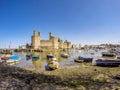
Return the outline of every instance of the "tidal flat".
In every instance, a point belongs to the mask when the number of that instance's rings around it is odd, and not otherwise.
[[[9,66],[9,65],[2,63],[4,64],[0,64],[0,89],[3,90],[120,90],[120,79],[114,77],[117,75],[120,75],[120,67],[103,67],[91,66],[91,64],[87,63],[81,63],[80,62],[79,67],[69,68],[57,69],[53,71],[49,71],[41,70],[41,72],[37,72],[33,70],[28,70],[21,68],[13,66]]]

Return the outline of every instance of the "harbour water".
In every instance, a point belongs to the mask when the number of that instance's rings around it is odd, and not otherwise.
[[[102,54],[100,54],[104,51],[107,51],[105,50],[70,50],[63,52],[58,51],[60,52],[56,51],[51,53],[56,57],[56,58],[60,65],[60,68],[67,68],[78,67],[81,65],[79,64],[75,62],[74,63],[74,59],[78,57],[79,56],[88,57],[97,58],[101,58]],[[34,55],[38,55],[41,57],[38,59],[28,59],[26,58],[26,54],[27,54],[29,53],[21,52],[13,52],[14,55],[18,55],[20,58],[20,62],[16,63],[12,63],[11,65],[18,67],[19,67],[32,70],[39,71],[42,69],[43,70],[45,70],[45,65],[47,65],[47,61],[46,54],[47,56],[48,52],[43,52],[35,53],[31,53]],[[61,57],[61,54],[63,53],[67,53],[69,54],[69,58],[65,58]]]

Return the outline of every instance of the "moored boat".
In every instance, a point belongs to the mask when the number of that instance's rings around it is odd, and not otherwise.
[[[14,60],[18,60],[19,58],[19,56],[13,55],[14,56],[10,56],[10,59]]]
[[[51,62],[47,64],[45,68],[48,70],[54,70],[59,68],[59,63],[56,61],[51,61]]]
[[[10,49],[2,49],[4,50],[0,51],[1,54],[8,54],[12,55],[12,50]]]
[[[26,60],[28,60],[32,58],[32,54],[27,54],[26,56]]]
[[[54,58],[54,55],[50,54],[47,54],[46,58],[47,56],[47,59]]]
[[[39,59],[41,57],[38,55],[32,55],[32,58],[35,59]]]
[[[2,62],[12,63],[20,61],[19,56],[11,55],[13,56],[8,57],[10,58],[6,57],[9,58],[7,60],[3,59],[2,60],[1,58]]]
[[[26,56],[27,58],[31,58],[32,56],[32,54],[27,54]]]
[[[112,57],[116,56],[115,53],[107,52],[102,52],[102,56],[105,56]]]
[[[61,57],[68,58],[70,56],[66,53],[61,54]]]
[[[117,54],[116,59],[120,59],[120,55],[118,55]]]
[[[5,61],[9,59],[9,57],[4,57],[6,56],[2,57],[1,58],[2,62],[4,60]]]
[[[84,60],[74,59],[75,62],[82,63],[83,61]]]
[[[86,57],[82,57],[80,56],[76,59],[73,60],[76,62],[80,62],[78,63],[83,62],[92,62],[93,58],[88,57],[90,58]]]
[[[102,59],[99,59],[95,60],[93,63],[92,61],[92,65],[98,66],[111,67],[118,67],[120,64],[120,60],[106,60]]]
[[[46,70],[53,70],[59,68],[59,63],[58,63],[56,58],[51,54],[47,55],[47,63],[48,63],[45,67]]]
[[[2,62],[6,61],[5,62],[7,61],[5,60],[9,60],[11,56],[10,54],[6,54],[2,56],[1,57]]]

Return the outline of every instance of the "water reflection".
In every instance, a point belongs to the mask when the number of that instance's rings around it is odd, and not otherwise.
[[[32,63],[34,66],[36,71],[42,68],[42,63],[41,58],[37,59],[33,59],[32,57]]]
[[[60,62],[64,60],[68,60],[70,58],[66,59],[68,58],[63,58],[62,59],[61,54],[65,52],[61,51],[55,51],[53,52],[35,52],[29,53],[30,54],[35,55],[37,55],[41,57],[39,59],[35,59],[26,57],[27,54],[28,56],[28,54],[28,53],[23,53],[24,52],[18,53],[13,52],[15,53],[13,54],[20,56],[21,58],[21,62],[19,64],[15,64],[14,66],[23,67],[24,68],[28,67],[29,66],[27,65],[32,66],[33,69],[33,66],[36,71],[40,69],[44,69],[44,66],[48,63],[47,56],[46,58],[47,54],[49,54],[50,53],[54,55],[58,62]],[[72,54],[68,51],[67,52],[68,54]]]
[[[21,57],[21,62],[19,64],[15,64],[15,66],[26,68],[26,67],[31,68],[32,66],[32,70],[34,67],[34,70],[38,71],[42,69],[45,69],[45,65],[48,65],[46,64],[50,61],[48,61],[46,56],[50,53],[55,56],[55,57],[59,63],[60,64],[60,68],[75,66],[80,66],[74,62],[74,59],[78,57],[79,56],[88,57],[97,58],[101,58],[102,54],[101,56],[101,52],[105,51],[103,50],[96,51],[94,50],[68,50],[66,51],[62,51],[46,52],[34,52],[30,54],[34,55],[38,55],[41,57],[38,59],[26,58],[26,55],[29,53],[15,53],[13,54],[17,55]],[[65,53],[69,54],[69,56],[70,57],[66,58],[61,57],[61,53],[62,54]]]

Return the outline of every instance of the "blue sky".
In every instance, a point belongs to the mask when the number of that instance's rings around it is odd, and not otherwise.
[[[9,46],[11,41],[11,47],[17,47],[20,45],[26,44],[27,43],[31,43],[31,35],[33,34],[33,30],[35,29],[41,32],[41,39],[48,39],[48,33],[53,31],[53,35],[57,36],[64,40],[68,40],[72,42],[72,43],[89,44],[111,43],[116,43],[120,42],[120,0],[0,0],[0,48],[4,48]]]

